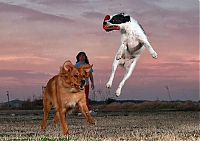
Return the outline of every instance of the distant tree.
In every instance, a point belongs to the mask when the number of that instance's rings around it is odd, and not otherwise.
[[[111,98],[108,98],[105,102],[107,103],[105,104],[109,104],[115,102],[116,102],[116,100]]]

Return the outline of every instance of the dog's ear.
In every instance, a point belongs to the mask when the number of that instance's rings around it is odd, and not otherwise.
[[[68,72],[71,72],[74,66],[73,65],[71,62],[72,61],[65,61],[65,63],[63,65],[64,70]]]
[[[70,60],[68,60],[64,62],[63,66],[68,64],[72,64]]]
[[[125,22],[130,22],[130,16],[125,16]]]
[[[65,71],[70,72],[72,71],[73,67],[69,65],[65,65],[64,68]]]
[[[84,65],[79,69],[82,69],[88,73],[89,71],[90,73],[91,68],[92,70],[93,65],[94,64],[90,65]]]

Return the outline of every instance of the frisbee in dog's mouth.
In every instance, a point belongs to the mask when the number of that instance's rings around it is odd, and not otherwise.
[[[106,15],[104,19],[103,25],[103,29],[108,32],[109,31],[116,30],[120,30],[120,27],[116,25],[110,25],[112,26],[107,25],[106,21],[110,20],[110,16],[108,15]]]
[[[109,31],[116,30],[120,30],[120,27],[115,25],[110,26],[104,25],[103,26],[104,30],[108,32]]]

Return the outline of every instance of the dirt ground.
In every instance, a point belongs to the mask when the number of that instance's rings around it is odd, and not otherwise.
[[[195,112],[171,111],[166,112],[99,112],[94,116],[97,121],[97,125],[93,126],[89,125],[83,117],[82,115],[80,116],[74,114],[68,115],[68,121],[70,130],[70,134],[67,139],[71,141],[74,140],[78,141],[84,140],[93,141],[135,141],[140,140],[155,141],[159,140],[166,141],[177,141],[182,140],[187,141],[200,141],[200,124],[199,118],[200,112]],[[47,129],[45,133],[40,131],[40,125],[42,118],[42,111],[0,111],[0,140],[19,139],[41,140],[48,139],[57,140],[61,139],[66,140],[61,131],[59,126],[54,128],[52,120],[53,120],[53,112],[51,113],[48,121],[48,125]]]

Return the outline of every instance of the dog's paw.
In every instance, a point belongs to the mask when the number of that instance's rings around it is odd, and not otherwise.
[[[115,93],[117,97],[119,97],[121,93],[121,89],[117,89]]]
[[[117,54],[116,56],[116,60],[120,60],[122,55],[121,54]]]
[[[97,124],[96,120],[92,119],[91,118],[88,122],[92,125],[96,125]]]
[[[63,135],[65,135],[65,136],[69,135],[69,130],[67,129],[65,130],[63,130]]]
[[[154,52],[151,54],[154,59],[157,59],[158,57],[157,53],[155,52]]]
[[[106,88],[111,88],[112,84],[113,83],[108,82],[106,85]]]

